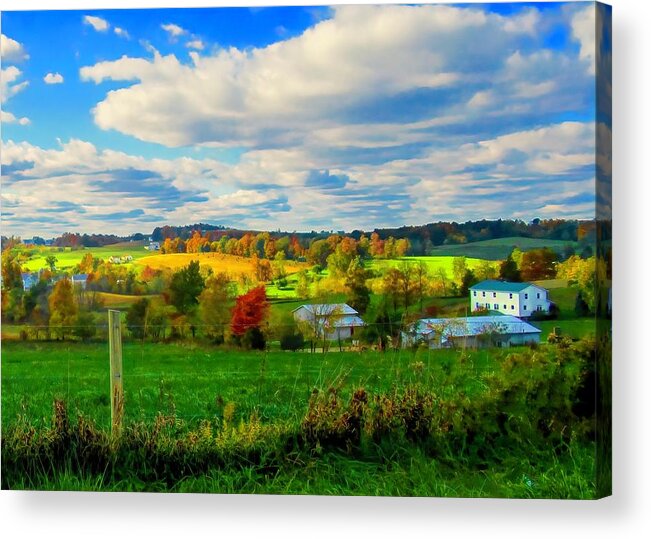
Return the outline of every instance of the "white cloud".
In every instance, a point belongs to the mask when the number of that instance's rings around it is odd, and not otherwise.
[[[203,50],[205,47],[204,43],[199,39],[194,39],[188,42],[184,45],[188,48],[190,48],[198,50]]]
[[[110,25],[105,19],[95,16],[85,15],[83,19],[84,23],[93,27],[94,31],[103,32],[107,31]]]
[[[27,87],[29,83],[28,81],[16,82],[21,76],[22,72],[14,66],[10,66],[1,70],[0,79],[0,103],[5,103],[12,97]]]
[[[18,118],[11,113],[7,111],[2,110],[0,113],[0,121],[7,124],[16,123],[23,126],[30,124],[30,120],[26,117]]]
[[[105,80],[136,82],[127,87],[112,91],[93,110],[94,120],[102,129],[115,129],[143,140],[174,146],[201,144],[220,146],[266,145],[272,132],[274,143],[295,144],[317,129],[326,129],[350,122],[359,111],[366,116],[375,102],[375,113],[393,107],[389,100],[398,100],[412,92],[440,91],[455,96],[447,102],[446,116],[457,116],[460,123],[472,121],[478,113],[511,117],[542,110],[563,112],[580,102],[583,94],[577,90],[576,64],[561,52],[530,52],[531,32],[536,29],[537,11],[527,10],[516,20],[476,9],[439,5],[417,6],[337,6],[333,18],[319,22],[299,36],[256,49],[222,49],[205,56],[192,51],[189,65],[173,55],[164,56],[153,50],[153,58],[123,58],[81,68],[81,78],[99,83]],[[163,25],[173,38],[186,31],[176,25]],[[421,115],[409,121],[427,119]]]
[[[170,39],[175,40],[182,35],[187,34],[187,30],[186,30],[181,27],[177,25],[172,23],[162,24],[161,28],[168,33]]]
[[[23,45],[3,34],[0,34],[0,55],[3,63],[18,63],[28,59],[29,55],[25,51]]]
[[[595,75],[595,61],[596,19],[595,4],[591,3],[573,16],[571,23],[573,36],[580,44],[580,58],[588,63],[588,72]]]
[[[120,37],[127,39],[130,39],[130,36],[127,30],[124,29],[119,27],[114,27],[114,33]]]
[[[64,82],[64,78],[61,74],[57,72],[58,73],[47,73],[43,79],[46,84],[59,84]]]

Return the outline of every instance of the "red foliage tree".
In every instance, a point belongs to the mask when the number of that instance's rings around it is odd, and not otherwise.
[[[264,286],[259,286],[236,298],[236,303],[232,311],[231,326],[231,330],[234,335],[241,336],[250,328],[259,327],[268,314],[269,306]]]

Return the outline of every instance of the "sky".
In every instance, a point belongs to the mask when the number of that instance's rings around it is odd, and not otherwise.
[[[594,3],[561,3],[388,5],[5,12],[1,13],[2,235],[53,237],[64,232],[128,234],[151,231],[155,226],[205,223],[259,230],[355,230],[473,219],[595,218],[595,132],[611,128],[595,114],[595,70],[611,50],[595,33]]]

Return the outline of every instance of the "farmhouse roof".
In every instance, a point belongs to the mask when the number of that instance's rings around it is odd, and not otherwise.
[[[358,315],[358,312],[347,304],[343,303],[337,304],[305,304],[293,310],[292,313],[304,308],[309,311],[309,312],[318,316],[328,316],[334,313],[338,315]]]
[[[421,336],[425,336],[435,332],[439,332],[446,337],[465,337],[481,335],[487,332],[494,331],[503,334],[523,334],[540,333],[541,330],[522,320],[516,317],[508,315],[494,315],[490,316],[485,316],[454,318],[437,318],[423,319],[419,320],[412,326],[414,331]]]
[[[519,292],[530,286],[538,286],[528,282],[512,282],[496,280],[485,280],[470,287],[471,290],[495,291],[512,292]]]

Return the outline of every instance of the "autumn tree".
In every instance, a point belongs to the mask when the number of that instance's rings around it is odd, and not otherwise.
[[[488,260],[482,260],[477,266],[474,271],[476,276],[479,281],[494,279],[497,277],[498,273],[495,267],[494,263]]]
[[[2,285],[5,290],[9,290],[15,288],[23,288],[21,273],[21,267],[15,255],[13,255],[7,248],[2,254]]]
[[[74,296],[72,284],[69,279],[62,279],[56,283],[52,292],[48,300],[50,315],[50,327],[54,329],[58,337],[64,339],[67,334],[69,334],[75,322],[77,311],[77,307],[74,300]]]
[[[523,254],[520,268],[522,279],[526,281],[550,279],[554,278],[556,274],[555,263],[558,257],[554,251],[548,248],[528,250]]]
[[[309,297],[310,293],[310,289],[311,281],[309,275],[307,271],[303,270],[297,274],[297,282],[295,292],[298,298],[305,298]]]
[[[463,284],[463,280],[468,270],[466,259],[463,255],[460,257],[455,257],[453,260],[453,266],[452,271],[454,282],[461,288]]]
[[[242,337],[249,329],[256,328],[260,329],[260,326],[267,316],[269,311],[269,305],[264,286],[259,286],[246,293],[237,297],[232,313],[231,320],[231,330],[232,334],[238,337]]]
[[[206,333],[211,337],[219,340],[223,340],[225,328],[229,322],[231,315],[231,299],[234,294],[235,287],[226,273],[219,273],[210,277],[206,283],[206,287],[199,296],[199,315],[201,322],[206,328]]]

